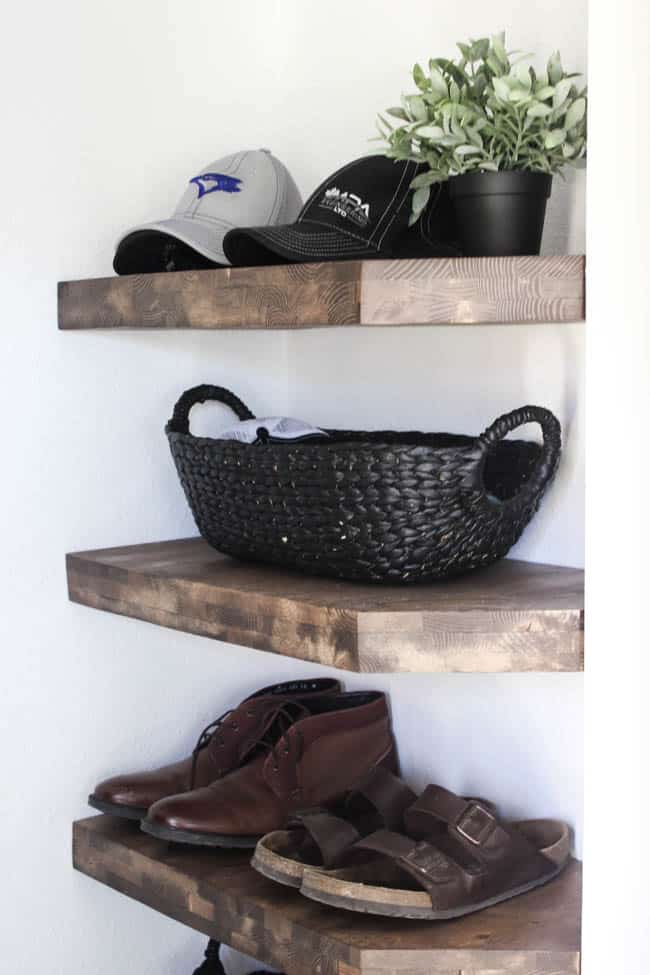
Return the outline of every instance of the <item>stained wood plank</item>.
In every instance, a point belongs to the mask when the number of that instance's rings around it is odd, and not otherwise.
[[[480,913],[452,922],[426,923],[359,915],[321,906],[256,874],[248,865],[249,853],[238,851],[197,851],[164,843],[140,832],[136,824],[99,816],[74,823],[73,858],[76,869],[118,891],[190,927],[294,975],[398,975],[577,975],[579,970],[581,865],[574,861],[559,878],[544,887]]]
[[[455,323],[570,322],[584,319],[584,257],[488,258],[348,262],[209,270],[70,281],[59,283],[59,327],[64,330],[111,328],[275,329],[357,325],[399,325]]]
[[[506,560],[457,580],[417,586],[377,586],[312,578],[270,567],[238,562],[216,552],[204,540],[197,538],[70,554],[67,558],[69,595],[73,602],[191,633],[343,669],[362,672],[430,672],[581,671],[583,664],[583,574],[582,570]]]

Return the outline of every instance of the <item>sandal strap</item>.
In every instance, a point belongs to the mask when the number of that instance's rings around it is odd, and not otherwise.
[[[407,833],[417,836],[431,834],[437,822],[446,824],[451,835],[474,850],[483,847],[488,843],[492,846],[506,844],[510,839],[510,834],[502,826],[497,817],[494,805],[484,800],[461,797],[439,785],[429,785],[405,815],[404,820]]]
[[[389,828],[401,828],[405,811],[415,802],[416,795],[401,779],[382,767],[377,766],[357,782],[347,799],[347,806],[353,801],[355,795],[360,795],[373,807],[383,824]],[[329,869],[341,863],[344,856],[359,840],[362,834],[350,820],[335,815],[324,809],[314,809],[294,816],[294,823],[303,827],[320,851],[324,866]],[[354,818],[354,810],[350,809],[350,819]]]
[[[363,849],[382,854],[396,862],[418,881],[421,886],[429,891],[434,884],[444,884],[463,875],[462,867],[445,853],[426,841],[417,841],[396,832],[385,830],[379,830],[362,839],[355,845],[355,849]]]
[[[348,798],[348,802],[357,794],[363,796],[373,807],[379,815],[384,826],[391,830],[401,828],[406,810],[416,801],[416,795],[410,787],[400,778],[381,766],[374,766],[355,786]]]
[[[325,867],[331,869],[340,861],[344,853],[360,839],[360,833],[351,823],[326,811],[316,811],[298,814],[294,818],[305,830],[319,849]]]

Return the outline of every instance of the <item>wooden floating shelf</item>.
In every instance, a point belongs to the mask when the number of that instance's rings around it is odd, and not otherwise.
[[[196,538],[71,554],[66,557],[70,600],[84,605],[187,632],[355,672],[453,672],[578,671],[583,668],[583,574],[582,570],[506,560],[456,580],[416,586],[380,586],[320,579],[265,566],[239,562],[218,553],[200,538]]]
[[[548,257],[473,258],[361,261],[208,270],[92,279],[59,283],[58,301],[59,328],[70,330],[106,328],[274,329],[364,325],[371,326],[437,324],[546,323],[583,321],[585,312],[584,256]]]
[[[325,907],[305,899],[296,891],[270,882],[249,868],[250,851],[199,851],[171,845],[141,833],[136,824],[99,816],[74,823],[73,856],[77,870],[181,923],[293,975],[458,975],[578,975],[580,964],[580,918],[581,866],[574,860],[556,880],[541,888],[474,915],[448,922],[418,922],[360,915]]]

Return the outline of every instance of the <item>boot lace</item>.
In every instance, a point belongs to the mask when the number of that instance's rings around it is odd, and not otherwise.
[[[287,700],[279,701],[277,706],[270,711],[257,737],[248,740],[240,751],[239,756],[240,763],[258,749],[266,750],[273,759],[272,766],[274,772],[278,772],[281,755],[287,756],[291,754],[289,743],[292,739],[282,740],[287,730],[300,719],[311,715],[310,709],[296,700]],[[303,750],[303,734],[297,729],[294,737],[295,745],[295,761],[299,759]]]
[[[199,754],[210,744],[225,721],[237,709],[229,709],[208,724],[200,734],[192,753],[192,762],[190,778],[190,790],[194,789],[196,775],[196,771]],[[222,735],[218,742],[222,747],[226,745]],[[230,726],[236,733],[239,729],[235,723]]]
[[[280,740],[291,725],[300,718],[311,715],[309,709],[297,701],[283,698],[268,714],[257,736],[245,740],[237,750],[237,764],[241,763],[255,748],[267,749],[273,756],[273,771],[279,771]],[[223,735],[216,739],[217,734],[221,728],[230,728],[237,734],[240,728],[235,722],[225,725],[225,720],[237,710],[229,709],[206,726],[201,733],[193,750],[190,778],[190,791],[194,788],[199,754],[214,740],[222,747],[226,747]],[[303,741],[301,733],[296,734],[296,760],[302,750]],[[285,755],[291,754],[289,747],[285,744],[283,751]],[[217,775],[222,774],[219,768]]]

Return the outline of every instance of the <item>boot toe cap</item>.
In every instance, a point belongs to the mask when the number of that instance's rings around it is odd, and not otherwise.
[[[96,785],[92,793],[91,798],[111,805],[133,809],[146,809],[154,802],[161,798],[165,793],[155,788],[155,784],[136,776],[117,776],[104,780]]]
[[[153,804],[149,809],[147,819],[150,823],[170,829],[201,833],[233,834],[239,831],[227,815],[226,810],[216,807],[210,796],[201,796],[201,789],[194,792],[168,797]]]
[[[145,790],[139,789],[136,784],[130,781],[128,777],[121,777],[117,776],[105,780],[97,784],[94,789],[92,795],[95,799],[116,805],[139,807],[146,805],[146,799]]]

